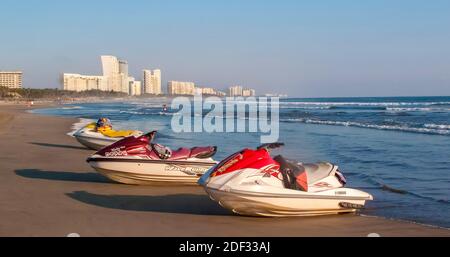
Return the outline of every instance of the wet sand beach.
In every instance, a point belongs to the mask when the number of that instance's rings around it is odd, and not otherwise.
[[[0,218],[0,236],[65,236],[70,233],[77,233],[83,236],[366,236],[370,233],[377,233],[383,236],[450,236],[450,230],[376,217],[369,217],[350,214],[318,217],[267,218],[242,217],[233,214],[222,208],[208,198],[201,187],[191,186],[135,186],[123,185],[111,182],[94,171],[85,161],[87,157],[92,151],[84,148],[73,138],[66,134],[77,119],[44,116],[27,113],[24,105],[0,105]]]

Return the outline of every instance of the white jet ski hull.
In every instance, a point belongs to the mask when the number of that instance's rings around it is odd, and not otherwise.
[[[178,161],[176,160],[171,161],[165,160],[154,160],[135,158],[116,158],[92,157],[88,159],[88,163],[98,172],[112,180],[123,184],[144,185],[149,185],[163,183],[168,183],[190,185],[196,185],[199,178],[202,175],[211,167],[217,163],[212,160],[202,160],[198,159],[185,161],[183,160]]]
[[[364,206],[366,200],[373,200],[370,195],[362,191],[351,189],[355,191],[361,192],[361,196],[354,196],[316,195],[306,193],[298,194],[267,194],[236,190],[224,191],[206,187],[205,189],[211,199],[217,202],[223,207],[241,215],[250,216],[287,217],[288,216],[309,216],[324,215],[355,212],[357,208]],[[345,191],[343,188],[336,191]]]
[[[73,134],[73,135],[79,143],[91,149],[95,150],[99,150],[106,146],[110,145],[124,138],[125,137],[109,137],[102,134],[98,132],[92,131],[91,129],[87,128],[82,128]],[[138,136],[142,134],[142,132],[136,132],[138,133],[134,136]]]
[[[121,137],[117,138],[97,137],[93,137],[80,135],[74,134],[74,136],[79,143],[89,148],[89,149],[98,150],[113,143],[118,141],[119,140],[123,138]]]

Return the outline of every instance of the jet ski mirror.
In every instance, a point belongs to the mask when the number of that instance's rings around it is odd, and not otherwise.
[[[281,142],[275,142],[273,143],[269,143],[263,144],[257,147],[258,150],[263,149],[267,150],[269,152],[274,149],[279,148],[282,146],[286,145],[285,144]]]

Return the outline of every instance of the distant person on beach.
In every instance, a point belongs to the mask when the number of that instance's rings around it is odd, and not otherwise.
[[[168,111],[167,105],[165,104],[163,104],[163,110],[161,111],[166,112]]]

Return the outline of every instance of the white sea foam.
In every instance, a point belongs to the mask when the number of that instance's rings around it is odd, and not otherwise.
[[[121,110],[123,111],[119,111],[119,113],[132,114],[139,115],[148,114],[146,113],[141,111],[137,111],[129,110],[125,111]]]
[[[158,115],[167,116],[173,116],[182,115],[180,113],[176,113],[162,112],[158,112]]]
[[[432,124],[425,124],[424,126],[428,128],[432,128],[446,130],[450,130],[450,125],[448,124],[434,124],[430,123]]]
[[[84,107],[78,106],[67,106],[60,108],[66,110],[75,109],[81,109]]]
[[[72,123],[71,131],[66,134],[72,137],[74,133],[85,126],[90,123],[94,122],[96,121],[92,119],[80,118],[79,121],[73,124]]]
[[[325,110],[330,109],[333,107],[331,106],[281,106],[281,108],[286,109],[298,109],[315,110]]]
[[[440,108],[422,107],[412,107],[408,108],[394,107],[387,107],[386,110],[388,111],[399,112],[403,112],[420,111],[426,112],[431,111],[450,111],[450,108]]]
[[[345,121],[338,121],[318,120],[302,118],[298,118],[294,119],[283,119],[280,121],[295,122],[299,122],[313,124],[331,125],[346,126],[351,126],[355,127],[376,129],[383,130],[387,130],[402,131],[419,133],[432,134],[446,135],[450,135],[450,129],[447,127],[440,127],[439,128],[437,124],[436,127],[426,126],[424,128],[412,127],[393,125],[386,125],[366,124],[357,122]],[[430,125],[432,124],[427,124]],[[448,125],[443,125],[446,126]]]
[[[334,107],[339,107],[348,106],[349,108],[354,107],[385,107],[389,111],[450,111],[450,108],[440,107],[432,108],[429,106],[438,105],[450,105],[450,102],[446,101],[437,102],[311,102],[305,101],[287,102],[279,102],[279,108],[284,109],[295,109],[318,110],[322,110],[331,109]],[[135,105],[140,107],[155,108],[161,108],[163,104],[168,104],[166,98],[164,101],[158,102],[154,102],[134,101],[129,104]],[[264,104],[258,101],[254,102],[245,101],[246,104],[253,103],[257,103],[260,105],[266,105],[270,107],[270,102]],[[228,103],[235,104],[243,101],[235,100],[228,100]],[[210,100],[213,104],[215,102]]]
[[[280,102],[280,105],[316,105],[323,106],[321,105],[334,106],[340,106],[344,105],[353,106],[420,106],[441,105],[449,105],[450,103],[450,102]]]
[[[128,104],[135,105],[140,107],[157,108],[162,108],[162,107],[164,104],[169,105],[170,103],[166,101],[156,102],[141,102],[137,101],[139,102],[131,102]]]

